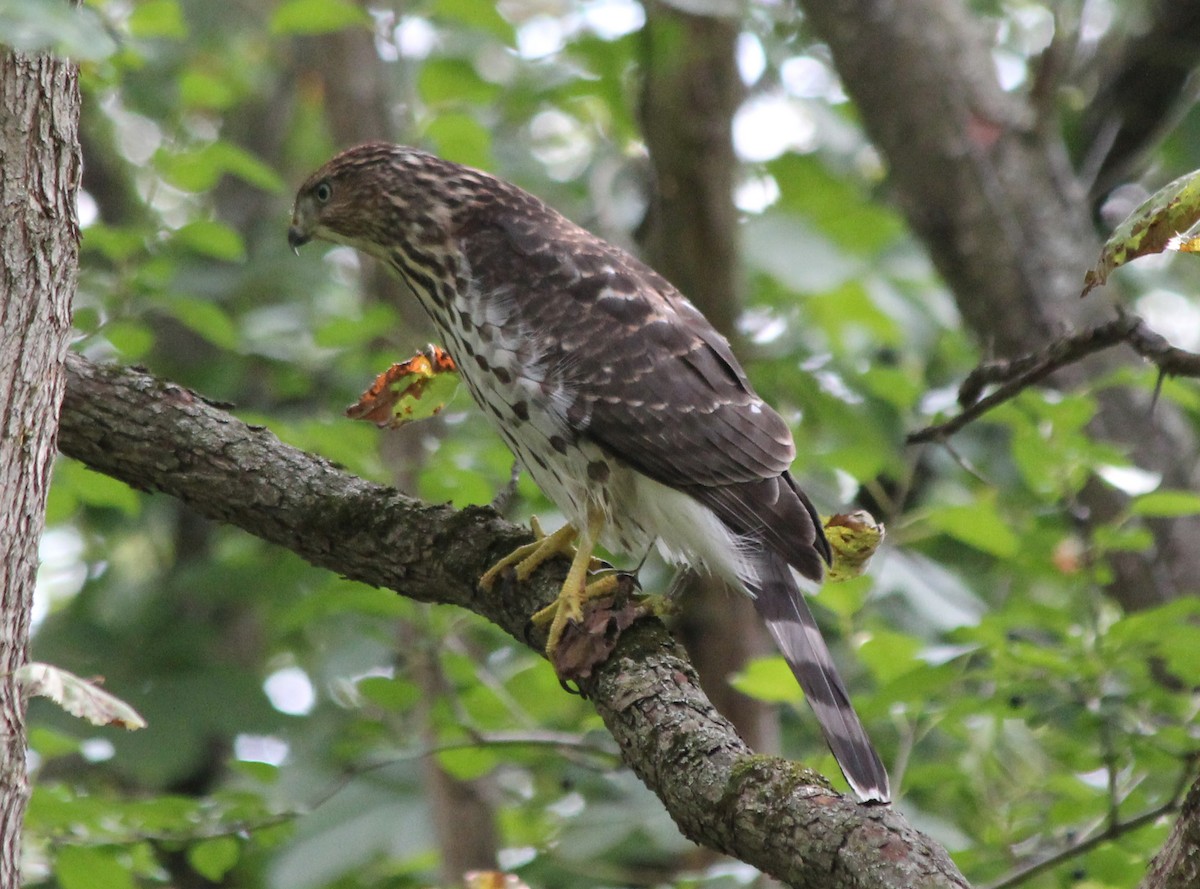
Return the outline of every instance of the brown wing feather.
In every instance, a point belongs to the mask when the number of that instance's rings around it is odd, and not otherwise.
[[[760,537],[806,577],[819,581],[830,555],[815,509],[787,472],[796,454],[789,428],[779,415],[756,395],[725,338],[664,278],[625,251],[600,240],[526,194],[517,193],[510,207],[493,200],[476,215],[467,240],[468,258],[486,286],[523,279],[534,283],[516,301],[520,317],[543,339],[559,350],[550,370],[577,399],[572,418],[576,430],[654,480],[689,493],[720,515],[736,532]],[[602,335],[585,338],[580,331],[601,331]]]
[[[562,381],[579,402],[577,429],[655,480],[676,488],[733,484],[777,476],[789,467],[796,453],[787,424],[755,394],[726,341],[666,280],[626,252],[595,238],[543,205],[537,221],[541,237],[532,236],[530,206],[526,203],[513,215],[492,211],[495,224],[477,226],[464,242],[473,268],[485,281],[532,280],[534,285],[516,297],[517,312],[542,340],[553,344],[559,354],[550,372]],[[601,332],[589,338],[580,331]]]

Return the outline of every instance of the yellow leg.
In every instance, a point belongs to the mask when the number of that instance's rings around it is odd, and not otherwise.
[[[547,632],[546,655],[556,664],[554,656],[569,623],[583,624],[585,602],[614,592],[619,587],[624,575],[602,560],[593,557],[593,550],[603,525],[603,513],[590,514],[586,534],[582,535],[573,525],[567,525],[549,535],[545,535],[536,517],[530,521],[536,541],[518,548],[495,564],[480,578],[479,587],[488,592],[503,572],[512,566],[518,582],[524,582],[545,562],[560,555],[571,557],[571,564],[565,581],[556,600],[531,616],[531,623]],[[588,578],[591,572],[600,572],[601,576],[589,583]],[[580,546],[574,546],[575,541],[582,536]]]
[[[596,561],[591,555],[603,523],[602,516],[594,514],[589,517],[588,532],[576,551],[566,578],[557,599],[531,617],[531,622],[540,627],[545,627],[549,623],[546,654],[554,664],[554,655],[569,620],[582,623],[584,617],[583,606],[587,601],[610,593],[618,586],[620,574],[616,572],[608,574],[591,583],[587,583],[588,572]]]
[[[504,569],[513,566],[518,582],[524,582],[543,564],[550,559],[561,555],[572,556],[576,554],[572,545],[578,533],[574,527],[568,524],[549,535],[545,535],[536,517],[531,520],[531,526],[537,539],[532,543],[521,546],[496,563],[480,578],[479,587],[489,592]]]

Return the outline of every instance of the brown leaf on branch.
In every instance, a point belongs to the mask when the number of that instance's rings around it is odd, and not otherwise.
[[[637,620],[654,613],[646,599],[635,595],[636,583],[632,575],[618,574],[618,588],[610,595],[587,603],[582,624],[569,621],[552,659],[556,671],[561,679],[575,681],[590,678],[598,667],[608,660],[622,633]]]
[[[47,663],[30,662],[17,669],[15,676],[28,695],[46,697],[58,704],[67,712],[97,726],[115,725],[130,730],[143,729],[147,723],[131,706],[99,687],[100,678],[89,680]]]
[[[431,345],[404,362],[395,364],[377,377],[369,389],[362,393],[357,403],[346,409],[346,415],[352,419],[368,420],[383,428],[396,428],[409,422],[435,416],[454,395],[458,384],[457,368],[451,356],[438,346]]]

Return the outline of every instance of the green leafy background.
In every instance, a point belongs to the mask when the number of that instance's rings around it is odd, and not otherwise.
[[[1171,800],[1197,747],[1195,679],[1200,669],[1195,598],[1127,616],[1103,594],[1112,554],[1152,546],[1147,521],[1200,512],[1195,491],[1168,491],[1086,430],[1100,390],[1118,384],[1154,389],[1153,373],[1134,368],[1066,395],[1029,391],[956,437],[956,451],[905,448],[904,435],[952,409],[954,386],[981,358],[930,263],[886,198],[882,169],[820,48],[784,5],[747,10],[742,26],[751,101],[768,97],[814,125],[807,143],[743,166],[740,189],[746,303],[737,347],[760,391],[794,424],[804,485],[830,508],[864,496],[889,533],[868,577],[822,591],[818,610],[848,670],[856,702],[893,773],[905,814],[949,847],[970,879],[984,881],[1100,827],[1113,809],[1129,819]],[[150,721],[144,732],[91,728],[37,701],[31,712],[34,783],[24,854],[28,886],[110,889],[138,886],[327,887],[427,886],[444,880],[429,804],[430,763],[459,779],[484,779],[502,865],[532,885],[745,885],[752,872],[701,858],[627,769],[588,704],[563,693],[546,663],[457,609],[423,607],[315,570],[291,555],[63,460],[57,466],[39,584],[35,657],[103,682]],[[391,436],[341,414],[377,374],[430,337],[409,308],[364,297],[358,260],[341,250],[290,254],[284,236],[293,188],[338,146],[325,96],[308,67],[327,39],[373,29],[388,106],[406,139],[513,179],[599,233],[630,244],[647,176],[635,113],[642,10],[627,0],[554,3],[421,0],[396,8],[312,0],[236,3],[92,0],[80,10],[39,2],[0,13],[0,42],[65,51],[82,61],[85,151],[84,237],[74,347],[95,360],[145,364],[156,374],[236,405],[235,413],[365,476],[459,505],[489,501],[508,481],[512,459],[461,394],[438,419]],[[1027,886],[1132,886],[1169,826],[1159,819],[1028,881]],[[781,705],[786,753],[837,773],[785,667],[772,657],[752,664],[735,680],[746,693]],[[1197,270],[1185,261],[1125,271],[1133,298],[1192,312]],[[1076,495],[1095,475],[1138,496],[1124,513],[1086,535],[1072,516]],[[1031,63],[1017,25],[1041,5],[986,4],[1014,64]],[[1158,183],[1200,164],[1200,141],[1168,139],[1157,158]],[[1196,425],[1200,399],[1189,381],[1168,381],[1160,397]],[[556,517],[524,478],[510,515]],[[787,86],[797,64],[810,74],[804,91]]]

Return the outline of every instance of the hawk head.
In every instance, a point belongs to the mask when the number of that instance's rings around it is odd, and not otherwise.
[[[347,245],[384,258],[398,244],[444,240],[450,234],[452,211],[464,203],[463,191],[454,166],[422,150],[374,141],[340,153],[310,176],[297,193],[287,240],[294,250],[316,238]]]

